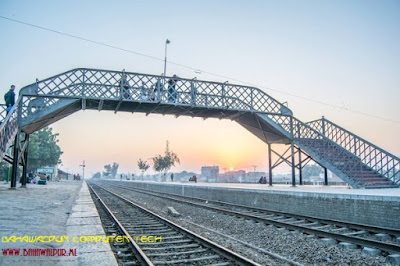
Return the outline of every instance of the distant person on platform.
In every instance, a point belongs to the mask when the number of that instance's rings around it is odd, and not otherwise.
[[[6,108],[7,114],[11,111],[11,110],[15,103],[15,85],[11,85],[10,89],[4,96],[4,98],[7,109]]]
[[[174,176],[172,172],[170,177],[172,182],[173,182]]]

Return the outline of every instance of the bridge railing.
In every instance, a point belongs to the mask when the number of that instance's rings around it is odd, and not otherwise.
[[[19,98],[13,107],[7,115],[6,113],[6,109],[5,105],[2,105],[1,112],[2,119],[0,127],[0,158],[3,158],[6,153],[7,155],[9,147],[12,145],[14,138],[18,131],[18,110],[21,103],[22,102]]]
[[[279,114],[291,114],[290,110],[264,92],[256,88],[245,86],[226,83],[211,82],[194,79],[186,79],[178,77],[165,77],[161,76],[126,72],[122,71],[113,71],[81,68],[72,70],[44,80],[39,81],[21,90],[21,94],[38,95],[44,96],[49,95],[64,97],[89,98],[128,101],[157,101],[163,103],[169,103],[200,106],[211,108],[236,109],[259,112]],[[126,89],[123,85],[127,85]]]
[[[337,151],[347,158],[348,160],[352,160],[352,164],[347,164],[343,163],[332,165],[346,175],[358,179],[357,181],[346,179],[347,182],[354,186],[365,184],[362,178],[363,176],[363,163],[359,160],[354,160],[354,156],[348,151],[321,133],[315,128],[306,123],[303,122],[292,116],[276,115],[271,114],[267,116],[280,126],[288,135],[291,139],[305,147],[317,152],[319,157],[323,162],[331,164],[337,160],[338,153],[333,151]],[[345,179],[345,176],[341,177]]]
[[[308,123],[309,126],[320,132],[325,136],[345,149],[358,157],[363,163],[383,176],[398,184],[400,183],[400,158],[390,153],[367,141],[353,133],[326,119],[322,118]]]

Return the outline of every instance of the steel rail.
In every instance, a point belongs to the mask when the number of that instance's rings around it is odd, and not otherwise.
[[[156,195],[163,194],[175,197],[188,199],[189,200],[196,200],[211,203],[224,205],[232,207],[244,208],[248,210],[269,213],[291,217],[298,219],[302,219],[320,223],[323,224],[333,224],[343,227],[347,227],[350,229],[365,230],[370,232],[379,233],[384,233],[396,236],[400,236],[400,229],[395,229],[391,228],[368,225],[356,223],[351,223],[337,220],[321,218],[313,216],[309,216],[290,213],[284,212],[268,209],[260,208],[226,202],[210,200],[201,198],[185,196],[169,193],[130,187],[124,187],[113,184],[110,185],[118,188],[134,190],[145,193],[155,193],[151,195]]]
[[[304,232],[308,234],[312,234],[321,237],[331,238],[345,242],[350,242],[362,246],[378,248],[379,249],[387,252],[398,253],[400,252],[400,245],[380,242],[379,241],[366,239],[354,236],[349,236],[341,234],[311,228],[304,226],[293,224],[272,219],[244,213],[237,211],[230,210],[198,203],[177,199],[165,196],[160,196],[156,193],[142,192],[145,194],[154,195],[177,202],[184,203],[194,206],[200,207],[227,214],[258,221],[264,223],[271,224],[278,227],[284,227],[290,230],[295,230]],[[292,214],[284,214],[289,216]],[[395,235],[399,235],[396,232]]]
[[[86,182],[89,188],[94,194],[103,208],[106,212],[112,219],[123,233],[125,235],[129,238],[129,242],[131,245],[136,254],[135,255],[135,256],[139,261],[141,264],[150,266],[154,265],[150,260],[144,253],[138,245],[137,245],[128,232],[121,223],[118,219],[112,212],[110,209],[100,197],[97,192],[96,192],[89,183],[90,182]]]
[[[182,233],[191,239],[200,244],[211,249],[221,256],[229,260],[233,261],[239,265],[261,265],[254,262],[249,259],[230,250],[189,230],[173,222],[168,220],[149,210],[135,203],[130,200],[107,189],[102,186],[94,184],[105,191],[129,204],[134,207],[155,218],[161,221],[165,224],[169,226]]]

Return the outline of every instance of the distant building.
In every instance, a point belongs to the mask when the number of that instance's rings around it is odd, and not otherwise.
[[[243,170],[239,170],[237,171],[230,171],[223,173],[225,174],[220,174],[218,178],[218,182],[224,182],[228,183],[243,182],[246,178],[246,172]]]
[[[202,167],[201,168],[201,176],[206,178],[207,180],[207,182],[214,182],[217,180],[219,173],[219,167],[217,166],[204,166]]]

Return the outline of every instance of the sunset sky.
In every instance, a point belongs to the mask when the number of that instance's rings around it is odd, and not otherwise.
[[[1,0],[0,5],[0,87],[3,95],[13,83],[18,89],[34,82],[36,78],[43,79],[77,67],[83,67],[155,74],[162,74],[165,40],[169,38],[167,74],[193,78],[257,86],[281,102],[287,102],[296,117],[304,121],[317,119],[323,116],[400,157],[400,1],[152,1],[35,1]],[[163,152],[166,140],[181,159],[181,164],[172,170],[177,171],[187,170],[199,172],[202,164],[252,171],[255,164],[260,171],[267,171],[267,145],[233,121],[180,117],[176,119],[170,116],[88,111],[80,111],[51,126],[60,134],[59,143],[63,151],[63,169],[78,172],[80,163],[85,159],[89,175],[102,170],[105,164],[119,162],[121,172],[139,173],[136,163],[139,158],[147,159]],[[34,27],[42,27],[86,39],[90,42]],[[18,20],[35,26],[25,25],[5,18]],[[120,48],[126,51],[107,47],[98,43]],[[195,72],[189,67],[201,70]]]

